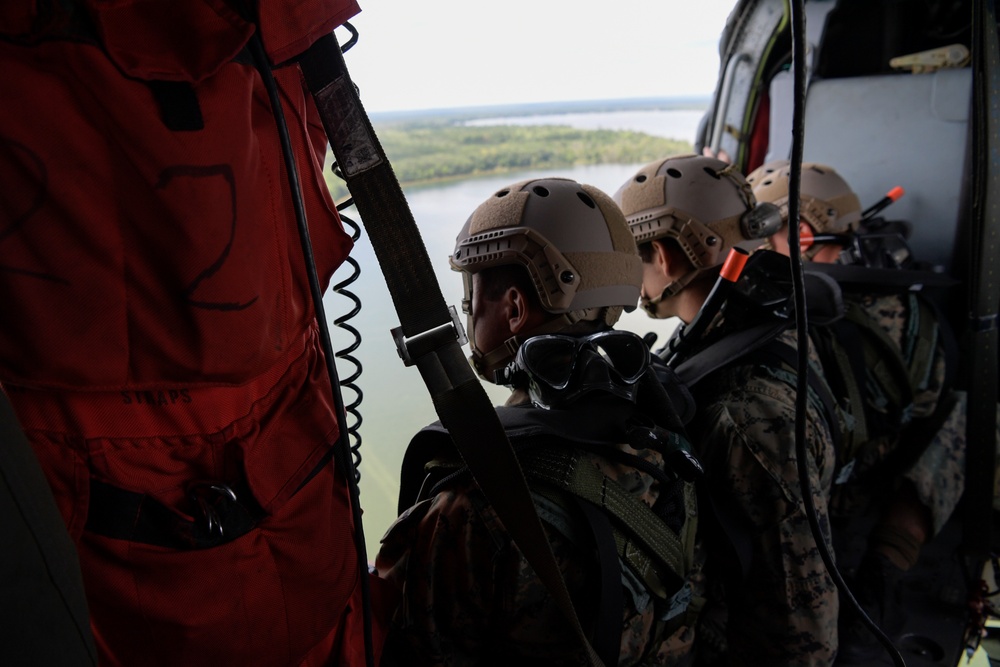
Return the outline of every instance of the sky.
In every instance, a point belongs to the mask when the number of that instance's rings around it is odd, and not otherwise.
[[[350,21],[360,33],[359,41],[344,57],[368,113],[391,111],[539,102],[711,95],[718,75],[718,37],[736,0],[507,0],[501,3],[482,0],[358,0],[363,11]],[[345,42],[349,35],[340,29],[337,38]]]

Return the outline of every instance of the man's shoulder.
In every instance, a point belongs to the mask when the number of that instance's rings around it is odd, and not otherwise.
[[[742,424],[779,424],[795,418],[799,380],[797,331],[793,329],[781,332],[758,350],[740,357],[724,366],[699,388],[696,394],[700,417],[703,421],[708,415],[718,416],[718,410],[724,410],[735,421]],[[835,396],[822,371],[822,367],[810,338],[808,390],[810,408],[807,412],[807,420],[812,423],[819,419],[827,424],[827,430],[833,435],[841,426],[841,416]]]
[[[715,342],[716,346],[726,346],[725,357],[719,362],[718,367],[712,374],[712,381],[706,384],[712,388],[709,393],[716,394],[760,387],[770,387],[789,383],[794,386],[797,373],[797,356],[798,342],[795,329],[772,329],[751,341],[748,347],[736,346],[743,341],[739,331],[730,336],[736,340],[727,344],[725,339]]]

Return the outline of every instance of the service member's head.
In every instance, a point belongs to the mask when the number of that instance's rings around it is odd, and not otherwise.
[[[468,333],[477,370],[486,380],[512,360],[521,342],[534,335],[557,333],[583,333],[609,327],[616,322],[625,308],[635,308],[639,298],[642,271],[634,241],[621,212],[609,196],[594,187],[558,177],[522,181],[497,191],[473,212],[460,232],[450,261],[454,270],[462,271],[465,287],[464,309],[468,315]]]
[[[801,254],[807,259],[819,262],[835,262],[844,246],[849,244],[861,221],[861,205],[859,199],[846,182],[831,166],[815,163],[802,163],[799,204]],[[774,203],[782,213],[783,228],[770,239],[771,248],[785,255],[789,255],[788,230],[788,202],[790,166],[787,160],[768,162],[754,170],[747,178],[758,201]]]
[[[751,251],[778,227],[779,219],[774,207],[758,207],[750,187],[736,167],[711,157],[691,155],[681,155],[658,160],[644,166],[617,191],[614,198],[623,210],[643,261],[642,306],[654,318],[678,316],[688,319],[678,295],[689,289],[694,293],[711,281],[733,246]]]

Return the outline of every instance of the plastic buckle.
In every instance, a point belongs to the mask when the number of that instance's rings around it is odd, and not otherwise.
[[[465,345],[468,341],[465,331],[454,306],[447,306],[453,321],[439,325],[408,338],[403,334],[402,327],[391,328],[391,334],[396,345],[397,351],[405,366],[413,366],[418,358],[456,340],[460,346]]]

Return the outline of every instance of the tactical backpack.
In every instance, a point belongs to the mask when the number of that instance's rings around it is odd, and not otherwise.
[[[579,615],[595,632],[591,642],[600,655],[617,655],[621,640],[623,611],[622,564],[656,600],[657,622],[649,646],[654,647],[680,627],[693,623],[703,602],[693,594],[688,579],[692,568],[698,518],[694,478],[699,469],[691,465],[690,448],[678,417],[653,425],[642,409],[628,402],[614,399],[598,403],[582,402],[564,410],[545,410],[529,405],[496,408],[503,427],[516,452],[535,499],[544,498],[587,527],[592,540],[576,547],[596,552],[601,581],[596,602],[591,609],[579,609]],[[399,505],[399,514],[468,474],[468,469],[459,459],[447,431],[437,422],[420,431],[408,446],[402,465]],[[652,476],[661,487],[660,500],[651,508],[586,460],[588,452]],[[665,460],[664,469],[616,447],[622,443],[658,450]],[[641,381],[640,395],[655,395],[660,406],[669,401],[660,382],[649,372]]]
[[[811,265],[808,270],[836,276],[842,296],[843,314],[840,318],[810,326],[810,335],[822,360],[824,374],[844,408],[847,426],[838,450],[838,485],[855,478],[857,462],[879,458],[875,448],[886,447],[891,451],[864,475],[899,473],[915,463],[953,410],[957,399],[952,389],[958,354],[953,332],[931,299],[921,290],[926,280],[946,287],[951,280],[919,271],[822,265]],[[899,328],[899,344],[887,332],[889,325]],[[880,322],[879,309],[885,318],[904,318],[896,322]],[[944,364],[942,377],[936,377],[938,364]],[[878,280],[884,272],[890,273],[892,280]],[[934,407],[929,410],[920,403],[931,403]]]

